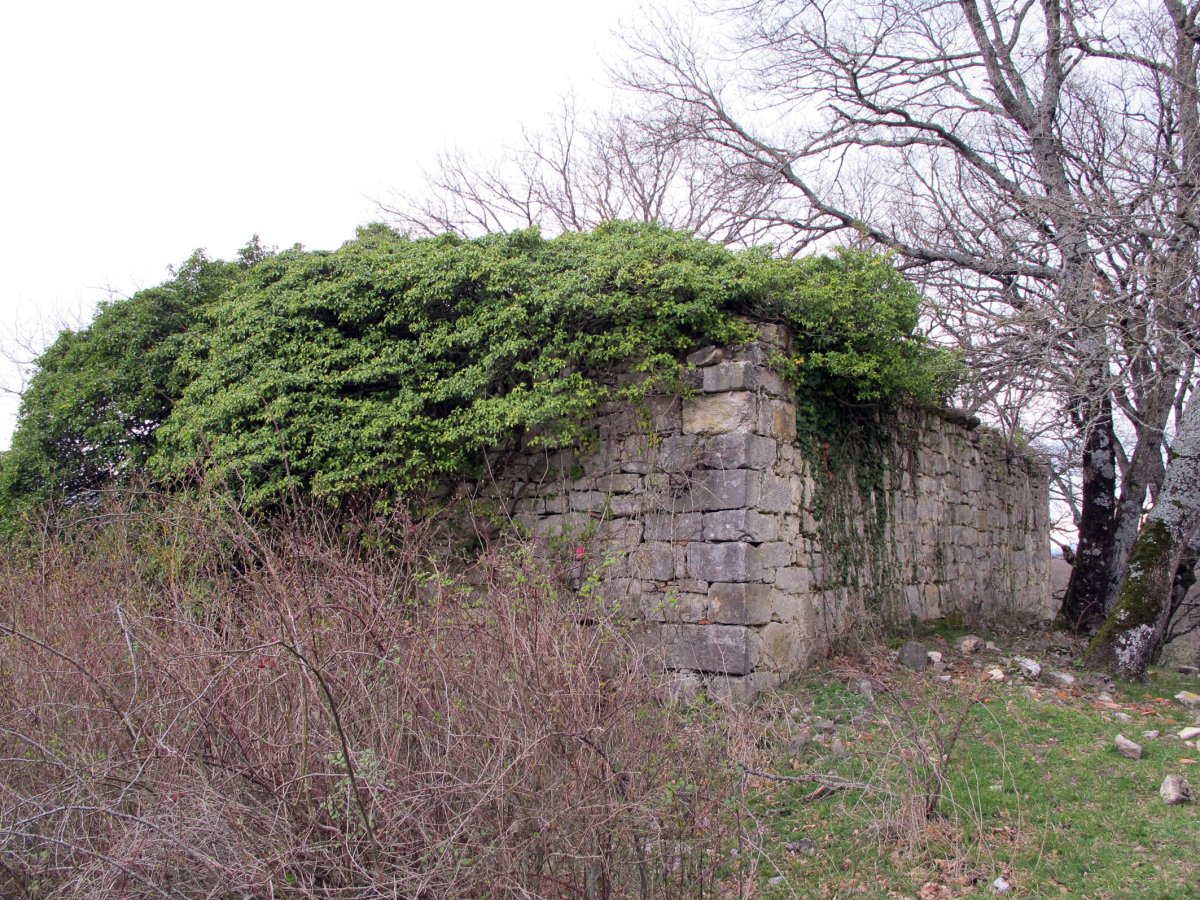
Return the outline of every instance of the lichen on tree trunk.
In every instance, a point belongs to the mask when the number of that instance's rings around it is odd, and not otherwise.
[[[1177,558],[1170,530],[1160,520],[1150,520],[1140,532],[1130,556],[1128,573],[1117,604],[1090,644],[1084,659],[1086,665],[1108,671],[1122,678],[1137,680],[1144,678],[1147,667],[1162,637]]]
[[[1109,567],[1115,538],[1116,474],[1115,438],[1113,430],[1111,403],[1106,396],[1099,404],[1085,435],[1081,517],[1079,521],[1079,540],[1071,575],[1060,612],[1060,618],[1065,626],[1078,633],[1092,632],[1103,620],[1105,592],[1109,579]]]
[[[1181,417],[1162,489],[1131,551],[1127,577],[1118,602],[1091,643],[1083,660],[1086,665],[1105,669],[1125,679],[1142,679],[1164,636],[1171,608],[1171,594],[1177,567],[1200,522],[1200,399],[1194,394]]]

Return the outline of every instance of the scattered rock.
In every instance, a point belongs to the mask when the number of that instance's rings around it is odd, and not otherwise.
[[[973,655],[979,653],[984,647],[984,642],[979,637],[972,635],[962,637],[958,640],[956,645],[959,651],[963,655]]]
[[[812,733],[806,729],[800,732],[790,740],[787,745],[787,753],[791,756],[797,755],[813,742],[813,738]]]
[[[803,718],[803,712],[799,707],[793,706],[790,710],[788,715],[793,719],[799,719]]]
[[[1158,730],[1149,730],[1141,732],[1144,738],[1153,739],[1160,737],[1161,732]]]
[[[952,680],[952,676],[948,675],[939,675],[937,678],[938,681],[945,684],[949,684]]]
[[[991,885],[991,889],[994,893],[1001,894],[1009,892],[1011,889],[1011,884],[1002,876],[995,879]]]
[[[1005,672],[1000,668],[992,668],[986,671],[986,680],[997,682],[1002,682],[1006,680]]]
[[[1047,676],[1047,679],[1061,687],[1067,688],[1075,686],[1077,679],[1071,674],[1059,671],[1050,671]]]
[[[1200,668],[1188,665],[1181,665],[1176,668],[1177,673],[1185,675],[1200,675]]]
[[[1184,690],[1175,695],[1175,699],[1186,706],[1193,708],[1200,707],[1200,694]]]
[[[1097,695],[1097,701],[1104,703],[1110,703],[1114,702],[1113,696],[1107,692],[1102,692]]]
[[[939,674],[946,672],[948,667],[945,662],[940,662],[931,663],[931,669],[934,673]]]
[[[928,661],[927,656],[928,651],[925,645],[916,641],[909,641],[902,646],[898,652],[897,659],[903,665],[916,671],[922,671],[926,666]]]
[[[926,653],[928,662],[933,665],[935,665],[943,662],[943,655],[940,651],[931,650]]]
[[[1182,740],[1193,740],[1200,737],[1200,727],[1186,727],[1177,733],[1177,736]]]
[[[814,725],[814,729],[818,732],[828,734],[836,731],[836,723],[831,720],[825,719],[820,719]]]
[[[843,757],[847,755],[848,750],[844,742],[839,738],[835,738],[832,743],[831,748],[831,752],[838,757]]]
[[[1126,713],[1120,711],[1112,712],[1112,718],[1119,721],[1126,722],[1132,721],[1133,717]]]
[[[1042,669],[1039,663],[1034,660],[1027,657],[1019,657],[1015,660],[1020,669],[1022,676],[1026,678],[1035,679],[1040,676]]]
[[[1083,680],[1086,685],[1095,689],[1100,690],[1108,691],[1113,689],[1114,683],[1110,676],[1103,673],[1091,672],[1083,676]]]
[[[863,696],[869,706],[875,706],[875,697],[873,687],[869,680],[864,679],[859,681],[857,685],[858,693]]]
[[[1141,758],[1144,749],[1141,746],[1125,737],[1123,734],[1118,734],[1115,739],[1115,745],[1117,750],[1124,757],[1137,760]]]
[[[1164,779],[1159,792],[1163,800],[1171,806],[1191,801],[1191,789],[1189,783],[1180,775],[1168,775]]]
[[[984,644],[984,649],[990,652],[999,652],[999,647],[994,642],[988,641]]]

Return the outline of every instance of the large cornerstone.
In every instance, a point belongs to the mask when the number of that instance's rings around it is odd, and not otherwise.
[[[797,439],[795,396],[768,361],[788,351],[788,334],[776,325],[759,325],[757,342],[737,347],[703,349],[688,357],[694,390],[686,397],[655,397],[640,405],[611,404],[598,417],[591,451],[525,449],[505,456],[488,491],[516,520],[559,545],[590,591],[640,620],[649,645],[677,688],[748,700],[803,667],[863,623],[909,621],[957,615],[969,622],[1018,617],[1044,619],[1052,614],[1049,578],[1048,473],[1044,464],[984,429],[966,427],[959,417],[905,410],[889,422],[875,480],[847,478],[837,445]]]

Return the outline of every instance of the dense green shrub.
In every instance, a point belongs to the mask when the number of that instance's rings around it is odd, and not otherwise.
[[[38,361],[37,372],[23,396],[18,425],[10,450],[0,459],[0,508],[12,513],[14,508],[51,499],[68,500],[142,472],[156,445],[156,434],[187,382],[177,365],[186,335],[206,305],[225,293],[259,259],[257,242],[251,242],[236,263],[211,260],[198,250],[161,285],[123,299],[102,304],[91,325],[78,331],[64,330]]]
[[[467,241],[450,236],[416,241],[374,225],[334,252],[289,251],[266,259],[226,285],[218,298],[189,307],[197,317],[145,342],[163,361],[142,369],[137,358],[156,359],[141,348],[114,366],[163,401],[149,412],[106,421],[110,430],[83,438],[86,449],[117,448],[147,421],[136,455],[120,450],[120,466],[144,466],[168,483],[196,475],[240,490],[252,506],[271,505],[292,491],[337,501],[366,492],[386,496],[469,474],[485,450],[524,436],[551,446],[578,441],[595,406],[608,399],[636,400],[652,391],[680,389],[683,354],[701,344],[736,342],[749,336],[742,315],[786,323],[798,336],[794,355],[778,363],[812,402],[939,401],[949,387],[949,359],[916,334],[919,297],[883,258],[854,253],[800,261],[777,259],[763,250],[739,253],[658,227],[619,223],[546,241],[534,230]],[[69,405],[71,392],[53,349],[42,363],[21,427],[45,432],[33,412],[45,396]],[[111,304],[84,335],[84,344],[126,312],[123,304]],[[62,452],[50,441],[37,444],[45,465],[57,465]],[[628,369],[646,376],[635,384],[614,377]],[[103,407],[104,387],[92,405]]]

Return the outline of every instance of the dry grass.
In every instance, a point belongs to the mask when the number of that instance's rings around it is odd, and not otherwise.
[[[638,637],[581,593],[560,590],[556,572],[526,546],[488,543],[459,565],[446,564],[450,535],[435,521],[398,517],[345,521],[310,512],[260,530],[226,510],[144,501],[135,510],[116,503],[58,537],[44,529],[0,566],[0,894],[58,897],[698,896],[740,891],[732,861],[740,840],[740,783],[732,764],[748,737],[737,716],[661,703]]]

